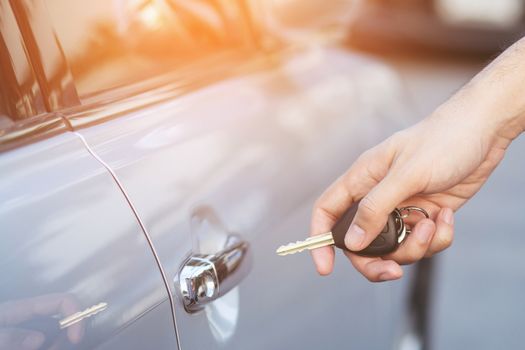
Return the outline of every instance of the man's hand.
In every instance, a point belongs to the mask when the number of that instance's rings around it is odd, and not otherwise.
[[[467,85],[429,117],[411,128],[397,133],[379,145],[364,153],[345,174],[329,187],[316,203],[313,212],[311,231],[312,235],[328,232],[351,204],[362,199],[353,222],[345,237],[346,246],[353,251],[358,251],[368,246],[379,233],[386,223],[388,215],[397,207],[413,205],[423,208],[430,214],[430,218],[408,223],[414,226],[413,230],[396,252],[384,257],[364,257],[345,252],[355,268],[371,281],[382,281],[398,279],[402,276],[401,264],[409,264],[442,251],[452,244],[454,228],[453,212],[459,208],[477,192],[502,159],[508,146],[525,128],[525,38],[507,50],[479,74]],[[322,275],[331,274],[334,262],[334,247],[322,247],[311,252],[318,271]]]
[[[336,221],[352,203],[362,198],[355,218],[345,238],[346,246],[353,251],[358,251],[367,247],[379,233],[386,223],[388,215],[397,207],[413,205],[423,208],[429,212],[431,218],[418,221],[412,232],[396,252],[382,258],[362,257],[352,253],[346,253],[355,268],[371,281],[380,281],[398,279],[403,275],[399,264],[408,264],[437,253],[450,246],[453,236],[453,212],[477,192],[503,157],[510,140],[498,138],[489,130],[485,130],[473,120],[463,119],[452,121],[436,116],[391,137],[379,145],[363,154],[342,177],[332,184],[316,203],[313,213],[311,232],[315,234],[329,231]],[[334,248],[326,247],[312,252],[315,263],[320,274],[328,274],[333,270]]]

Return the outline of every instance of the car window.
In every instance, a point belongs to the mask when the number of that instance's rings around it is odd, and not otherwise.
[[[31,66],[23,40],[14,14],[9,5],[5,0],[0,1],[0,130],[6,129],[12,125],[17,121],[31,117],[41,113],[45,112],[45,108],[40,89]]]
[[[240,12],[237,0],[92,0],[88,2],[81,0],[45,0],[51,20],[69,64],[81,99],[109,89],[142,81],[154,77],[209,54],[241,45],[243,32]]]
[[[0,130],[6,129],[10,127],[13,123],[12,119],[10,118],[6,107],[7,107],[5,101],[4,96],[0,96]]]

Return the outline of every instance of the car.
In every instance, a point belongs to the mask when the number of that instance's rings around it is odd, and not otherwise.
[[[384,63],[334,42],[309,44],[289,42],[271,30],[265,4],[245,0],[156,1],[2,0],[0,15],[0,65],[3,79],[0,85],[0,220],[2,224],[0,251],[0,349],[304,349],[337,348],[377,349],[425,347],[426,313],[432,274],[432,260],[407,268],[401,281],[379,284],[369,283],[340,254],[334,272],[330,277],[318,277],[307,253],[282,258],[274,253],[279,245],[306,237],[313,203],[320,193],[365,150],[404,126],[412,113],[397,74]]]

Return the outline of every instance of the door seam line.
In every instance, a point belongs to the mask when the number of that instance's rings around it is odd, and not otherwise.
[[[179,333],[175,313],[175,303],[173,295],[172,295],[167,275],[152,241],[151,236],[130,197],[123,185],[114,171],[89,145],[83,135],[76,131],[71,132],[77,135],[89,153],[108,171],[124,197],[137,221],[149,246],[161,275],[166,290],[168,294],[173,324],[175,331],[177,348],[181,350]]]

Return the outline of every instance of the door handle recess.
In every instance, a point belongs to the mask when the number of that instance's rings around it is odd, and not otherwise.
[[[185,308],[187,312],[192,313],[202,310],[205,305],[219,298],[227,293],[241,282],[244,277],[248,274],[252,264],[251,250],[248,242],[244,241],[238,236],[233,234],[228,237],[225,249],[216,254],[196,254],[189,257],[182,267],[175,282],[175,287],[179,292]]]

